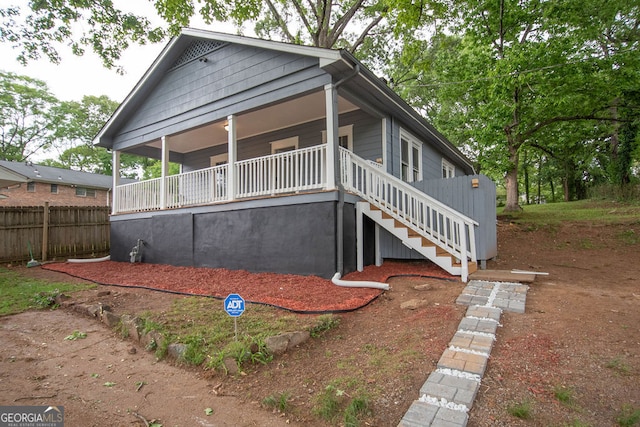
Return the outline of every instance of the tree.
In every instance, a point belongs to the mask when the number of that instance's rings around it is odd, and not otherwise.
[[[584,1],[568,0],[553,2],[499,0],[495,1],[458,1],[445,17],[450,22],[447,33],[437,34],[427,43],[399,61],[404,66],[398,69],[405,78],[405,94],[414,89],[413,103],[422,101],[434,123],[461,146],[471,145],[476,153],[489,153],[492,165],[482,165],[483,158],[475,158],[480,165],[503,171],[507,193],[506,210],[519,210],[518,172],[522,150],[535,144],[540,149],[556,143],[548,137],[565,122],[580,122],[592,124],[572,127],[572,134],[562,139],[587,144],[600,138],[601,123],[611,124],[621,119],[612,114],[612,107],[621,99],[620,94],[625,88],[636,87],[640,81],[637,46],[640,41],[638,30],[638,9],[624,1],[609,1],[591,0],[586,7]],[[602,53],[603,30],[607,40],[626,40],[620,46]]]
[[[0,72],[0,158],[7,160],[24,161],[28,159],[35,153],[48,148],[53,145],[55,138],[55,131],[58,121],[54,110],[59,101],[50,93],[46,83],[26,76],[20,76],[13,73]]]

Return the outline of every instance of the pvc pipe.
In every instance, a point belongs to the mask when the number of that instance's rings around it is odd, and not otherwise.
[[[88,263],[101,262],[110,260],[110,255],[100,258],[80,259],[68,259],[67,262],[70,263]]]
[[[389,285],[385,283],[376,282],[370,281],[349,281],[341,280],[341,272],[336,272],[332,279],[332,283],[338,286],[347,287],[373,288],[384,290],[389,290]]]

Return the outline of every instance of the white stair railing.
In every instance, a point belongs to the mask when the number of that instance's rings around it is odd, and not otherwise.
[[[458,259],[462,265],[463,273],[466,277],[467,261],[476,262],[475,229],[478,223],[420,191],[403,181],[387,173],[347,150],[340,148],[341,182],[346,190],[355,193],[410,229],[416,232]]]

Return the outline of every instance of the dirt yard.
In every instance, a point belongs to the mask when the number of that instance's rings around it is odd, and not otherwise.
[[[34,312],[0,318],[0,391],[0,405],[64,405],[68,426],[132,426],[158,423],[167,426],[268,426],[291,425],[320,426],[345,424],[343,420],[323,421],[316,415],[328,390],[345,399],[366,391],[371,411],[360,425],[396,426],[444,351],[467,307],[454,304],[465,284],[434,278],[397,277],[390,281],[391,290],[356,312],[340,314],[340,325],[320,339],[313,339],[265,366],[259,365],[233,376],[156,361],[153,355],[92,319],[63,310]],[[550,425],[617,426],[617,418],[640,408],[640,223],[606,226],[567,224],[541,230],[499,221],[499,257],[488,268],[533,270],[550,273],[539,277],[529,290],[525,314],[505,313],[478,397],[470,414],[469,426],[545,426]],[[103,287],[73,297],[78,300],[103,302],[119,313],[136,313],[146,310],[165,310],[180,296],[144,290]],[[261,402],[268,396],[288,396],[286,414],[267,409]],[[59,273],[34,268],[20,272],[54,280],[78,280]],[[528,420],[513,417],[509,408],[522,402],[530,406]],[[86,339],[65,340],[74,330],[86,332]],[[403,306],[412,301],[413,309]]]

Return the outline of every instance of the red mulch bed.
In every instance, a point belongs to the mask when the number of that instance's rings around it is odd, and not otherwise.
[[[56,263],[43,265],[42,268],[64,273],[100,284],[151,289],[183,294],[223,298],[232,293],[240,294],[247,302],[266,304],[301,313],[339,312],[356,310],[368,304],[380,295],[383,291],[370,288],[353,288],[336,286],[329,280],[314,276],[267,273],[252,273],[245,271],[214,268],[179,267],[167,265],[106,261],[91,263]],[[345,276],[343,280],[359,280],[385,282],[391,277],[404,275],[434,277],[446,279],[458,280],[430,262],[411,262],[385,261],[382,267],[368,266],[361,272],[354,272]]]

